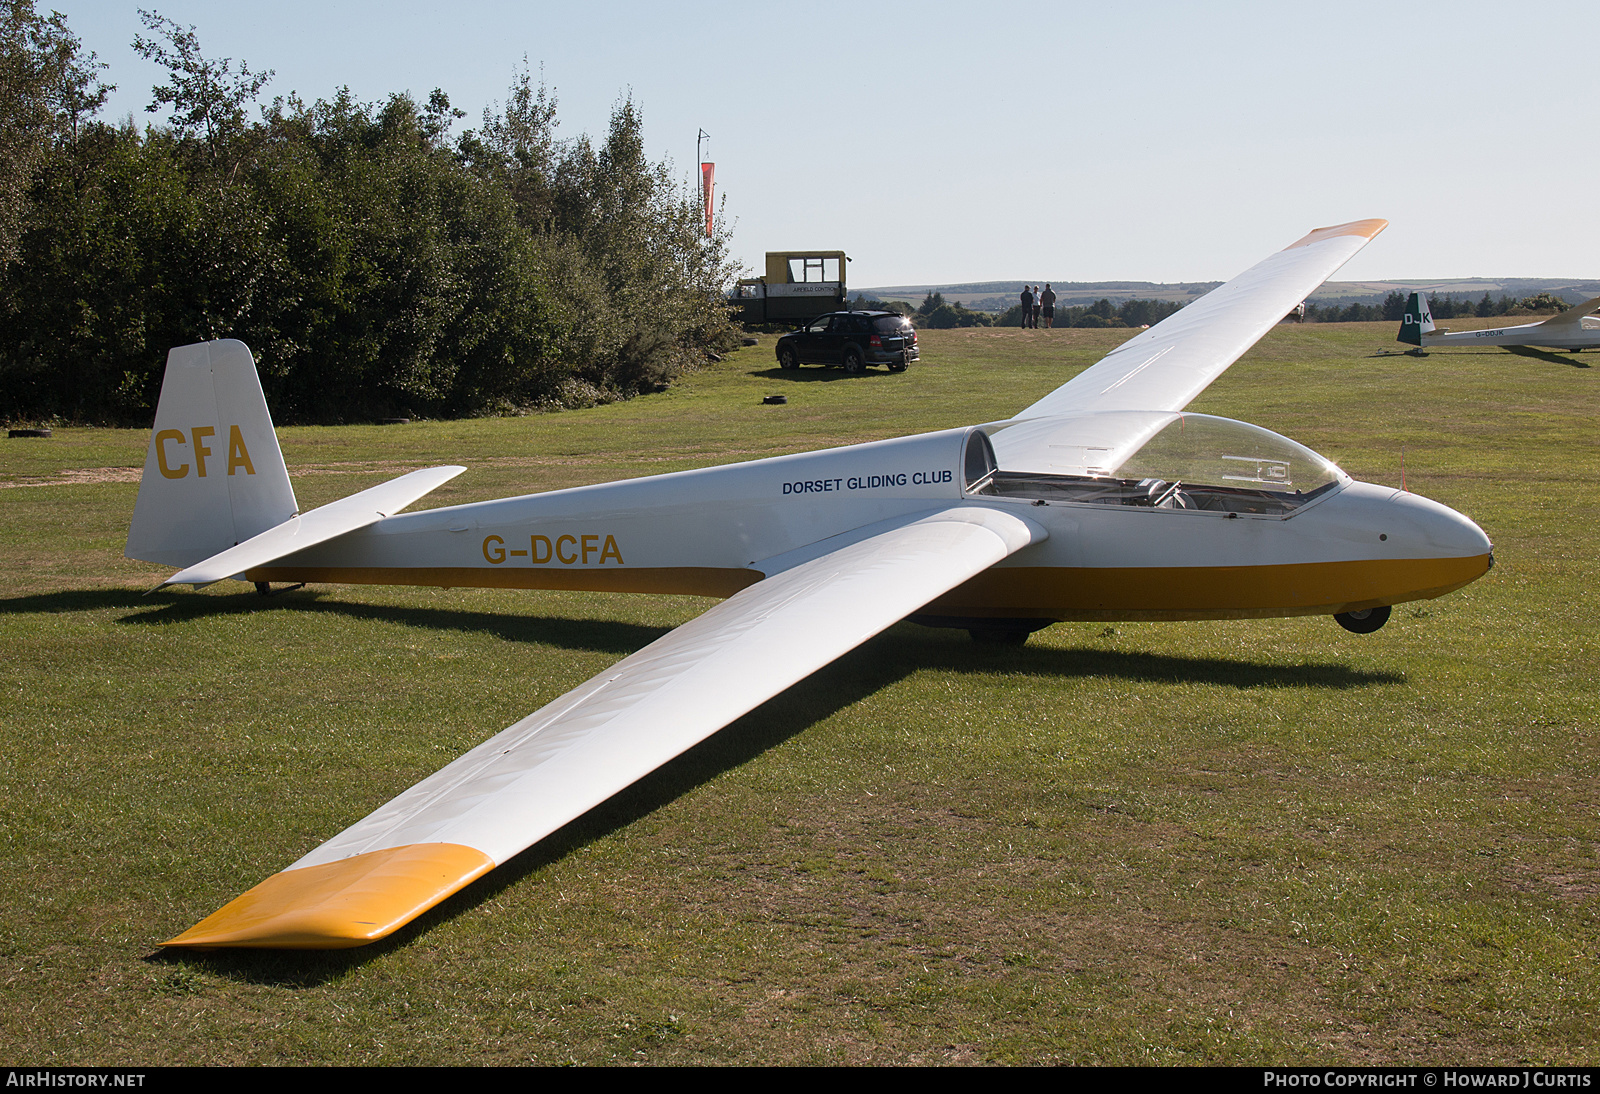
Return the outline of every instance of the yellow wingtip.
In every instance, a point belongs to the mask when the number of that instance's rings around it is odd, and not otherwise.
[[[447,843],[427,843],[374,851],[331,863],[283,871],[273,875],[178,936],[160,944],[166,947],[205,948],[234,947],[301,949],[351,948],[383,938],[493,868],[496,863],[476,848]]]
[[[1315,229],[1285,249],[1288,250],[1306,246],[1331,238],[1348,235],[1360,236],[1370,240],[1386,228],[1389,222],[1380,218],[1373,218]]]

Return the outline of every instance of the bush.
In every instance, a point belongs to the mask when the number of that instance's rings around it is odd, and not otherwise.
[[[454,112],[440,90],[421,107],[406,94],[363,105],[344,92],[313,104],[279,99],[253,124],[244,115],[266,77],[204,60],[193,32],[146,15],[157,41],[140,41],[174,76],[154,97],[173,111],[167,127],[55,122],[29,178],[29,206],[14,262],[0,273],[0,416],[120,422],[149,421],[169,347],[228,336],[252,345],[277,420],[333,422],[392,416],[459,416],[653,392],[737,338],[723,294],[733,276],[724,232],[707,237],[701,203],[643,155],[642,119],[630,99],[618,101],[604,143],[555,140],[555,96],[521,74],[501,112],[486,111],[482,131],[447,140]]]

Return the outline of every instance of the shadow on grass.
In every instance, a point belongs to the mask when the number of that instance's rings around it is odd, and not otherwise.
[[[150,956],[149,961],[197,967],[241,981],[287,987],[315,987],[411,943],[440,924],[472,912],[507,889],[594,842],[603,839],[850,706],[921,670],[1111,679],[1141,682],[1204,683],[1243,689],[1299,687],[1343,690],[1404,682],[1402,674],[1359,670],[1337,663],[1286,665],[1221,658],[1198,658],[1093,649],[1008,648],[972,645],[965,635],[902,623],[806,678],[574,820],[389,936],[372,944],[348,950],[167,952]],[[318,610],[358,608],[362,616],[391,617],[398,621],[459,616],[468,622],[491,619],[486,614],[434,612],[328,604],[313,606]],[[563,626],[579,627],[579,620],[530,620],[545,629],[539,639],[560,644]],[[643,634],[648,628],[625,628]]]
[[[1560,353],[1529,346],[1486,346],[1476,350],[1452,347],[1448,352],[1439,353],[1443,347],[1435,347],[1419,354],[1401,350],[1384,350],[1367,355],[1372,358],[1405,356],[1415,358],[1426,358],[1438,353],[1445,359],[1460,356],[1497,356],[1503,351],[1525,357],[1565,366],[1583,369],[1592,367],[1586,362],[1579,360],[1575,353]]]
[[[881,366],[869,367],[860,374],[849,374],[838,368],[826,366],[804,366],[791,370],[777,367],[761,370],[752,370],[746,374],[752,377],[801,383],[843,381],[867,381],[874,378],[885,379],[898,375]]]
[[[1562,354],[1533,347],[1519,346],[1501,347],[1516,355],[1577,368],[1590,368],[1589,364],[1578,359],[1577,355],[1572,353]]]
[[[368,604],[337,599],[319,590],[304,589],[263,598],[255,595],[201,598],[176,594],[169,603],[143,613],[123,617],[118,622],[137,625],[169,623],[216,615],[251,614],[275,610],[288,612],[341,615],[351,619],[388,622],[434,630],[488,634],[509,641],[543,644],[568,649],[627,655],[667,633],[671,629],[608,620],[554,617],[530,614]]]
[[[1342,664],[1285,665],[1228,659],[1183,657],[1104,650],[1091,647],[1063,650],[1032,646],[1016,648],[982,646],[971,643],[963,632],[901,623],[834,664],[851,663],[875,647],[880,661],[901,666],[892,677],[877,681],[864,695],[921,668],[959,672],[1023,672],[1059,678],[1103,677],[1142,682],[1203,683],[1244,688],[1265,687],[1351,688],[1404,682],[1404,675],[1356,670]],[[0,611],[66,611],[100,607],[148,607],[145,611],[116,620],[131,625],[165,624],[203,618],[281,611],[339,614],[353,619],[388,622],[437,630],[484,633],[510,641],[539,643],[574,650],[630,654],[669,632],[669,628],[602,620],[464,610],[381,605],[324,598],[319,591],[306,589],[267,598],[246,594],[227,597],[202,597],[164,592],[146,597],[118,590],[59,593],[0,602]],[[832,671],[832,665],[811,678]]]
[[[102,589],[44,594],[0,600],[0,614],[46,614],[123,609],[133,612],[114,621],[127,625],[154,625],[180,623],[199,619],[257,614],[273,611],[340,615],[353,619],[389,622],[435,630],[484,633],[509,641],[550,645],[567,649],[627,655],[667,633],[667,628],[596,619],[578,619],[495,612],[374,605],[326,598],[322,590],[305,589],[264,599],[253,593],[224,596],[198,596],[169,589],[147,595],[127,589]]]
[[[82,590],[72,590],[0,599],[0,614],[51,614],[137,608],[159,602],[159,598],[147,598],[141,591],[125,588],[97,588]]]

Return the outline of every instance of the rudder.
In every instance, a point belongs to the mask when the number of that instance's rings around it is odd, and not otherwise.
[[[125,551],[127,557],[174,566],[189,566],[290,519],[298,509],[250,349],[234,339],[177,347],[169,352],[155,421]]]
[[[1423,345],[1423,336],[1434,332],[1435,328],[1428,305],[1419,293],[1412,292],[1408,298],[1400,329],[1397,335],[1397,341],[1419,347]]]

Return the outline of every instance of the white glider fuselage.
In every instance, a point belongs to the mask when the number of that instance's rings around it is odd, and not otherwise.
[[[1421,293],[1412,293],[1408,299],[1396,340],[1421,348],[1476,345],[1481,346],[1531,347],[1577,351],[1582,349],[1600,347],[1600,319],[1592,315],[1600,306],[1600,298],[1591,299],[1540,322],[1505,327],[1453,332],[1435,326],[1428,303]]]
[[[1600,347],[1600,320],[1584,319],[1578,328],[1550,329],[1544,322],[1472,331],[1426,333],[1421,336],[1423,347],[1475,345],[1502,346],[1526,346],[1540,348],[1569,350]]]
[[[937,599],[914,618],[957,621],[1014,619],[1035,621],[1236,618],[1338,613],[1444,594],[1482,575],[1489,566],[1490,541],[1468,518],[1417,495],[1354,481],[1336,471],[1318,494],[1291,506],[1271,503],[1280,490],[1221,488],[1227,509],[1160,505],[1131,478],[1031,475],[1033,484],[1120,484],[1095,500],[1061,500],[1044,487],[1001,495],[966,460],[978,427],[394,516],[244,574],[249,580],[649,592],[727,597],[797,562],[790,552],[826,553],[836,538],[884,520],[963,505],[1014,512],[1042,527],[1049,535]]]

